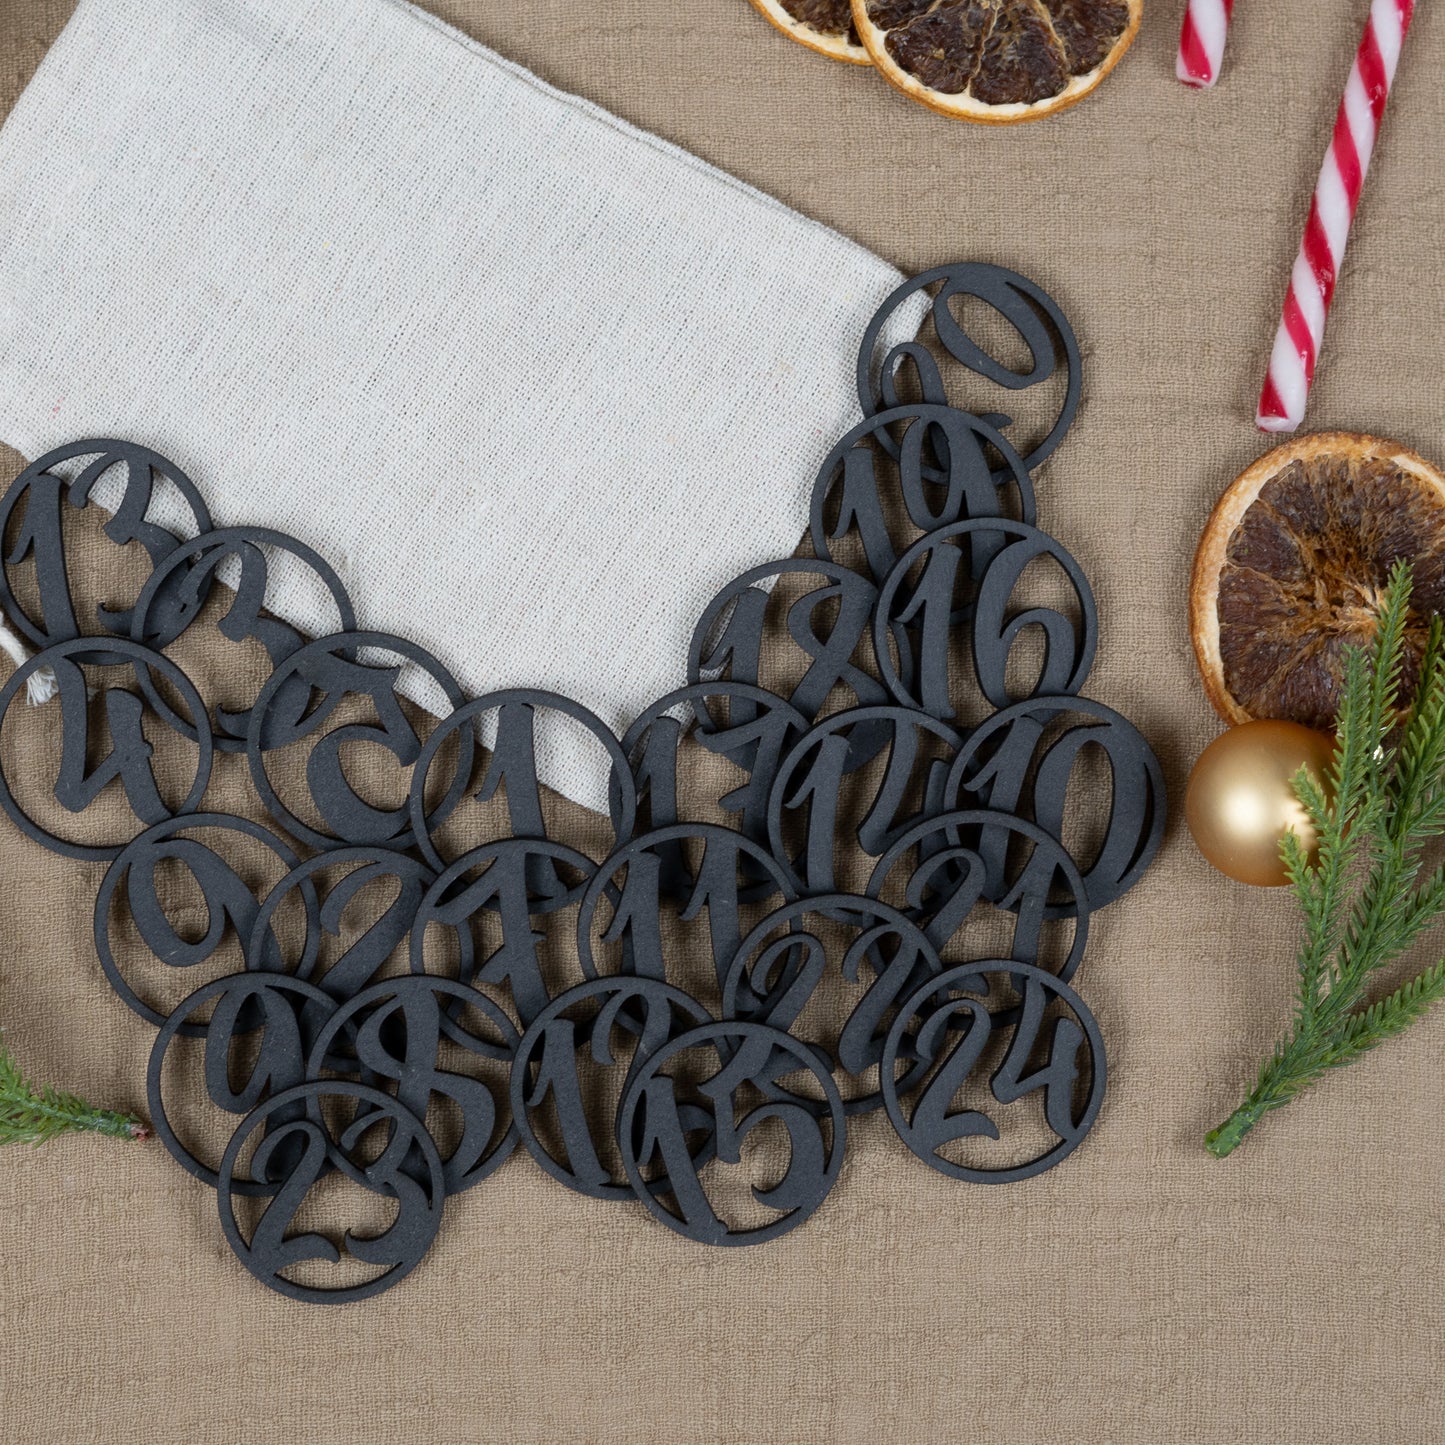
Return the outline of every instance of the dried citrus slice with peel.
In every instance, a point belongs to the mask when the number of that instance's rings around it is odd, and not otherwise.
[[[1404,690],[1412,692],[1430,615],[1445,608],[1445,476],[1422,457],[1390,441],[1337,431],[1302,437],[1267,453],[1237,478],[1219,500],[1203,533],[1194,563],[1190,592],[1191,635],[1206,693],[1219,715],[1232,724],[1256,718],[1283,718],[1316,728],[1332,729],[1339,700],[1344,656],[1349,647],[1368,644],[1375,633],[1384,583],[1398,558],[1412,563],[1414,578]]]
[[[800,43],[831,58],[861,65],[871,65],[871,58],[859,39],[849,0],[752,0],[753,5],[778,29]]]
[[[1142,0],[851,0],[858,34],[881,74],[910,97],[941,113],[983,123],[1008,124],[1041,118],[1066,108],[1087,96],[1118,62],[1136,36],[1142,12]]]

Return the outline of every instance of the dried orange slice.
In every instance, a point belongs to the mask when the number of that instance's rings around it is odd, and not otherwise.
[[[1282,718],[1325,730],[1334,726],[1346,649],[1368,643],[1376,629],[1382,588],[1397,558],[1412,562],[1414,579],[1404,688],[1411,692],[1431,613],[1445,610],[1445,476],[1424,459],[1394,442],[1339,431],[1302,437],[1267,453],[1236,479],[1219,500],[1202,535],[1189,588],[1191,636],[1206,693],[1219,715],[1232,724],[1258,718]]]
[[[861,65],[873,63],[857,34],[849,0],[752,0],[753,5],[778,29],[800,43],[833,59]]]
[[[1142,13],[1142,0],[851,0],[857,32],[881,74],[908,96],[941,113],[983,123],[1008,124],[1041,118],[1071,106],[1091,92],[1117,63],[1134,39]]]

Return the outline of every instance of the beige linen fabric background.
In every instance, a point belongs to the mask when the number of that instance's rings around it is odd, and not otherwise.
[[[1288,898],[1237,887],[1204,867],[1177,817],[1157,867],[1132,895],[1097,918],[1081,980],[1110,1044],[1110,1096],[1091,1140],[1065,1167],[1020,1187],[966,1188],[924,1170],[875,1118],[856,1129],[838,1188],[810,1225],[759,1251],[711,1251],[679,1241],[637,1212],[568,1195],[521,1157],[449,1210],[438,1247],[408,1283],[375,1302],[335,1311],[297,1306],[256,1286],[225,1249],[211,1196],[159,1148],[80,1139],[0,1158],[0,1437],[7,1441],[678,1441],[1431,1442],[1445,1438],[1445,1213],[1440,1100],[1445,1017],[1434,1018],[1261,1128],[1227,1163],[1205,1155],[1200,1135],[1232,1106],[1289,1009],[1293,921]],[[775,35],[743,0],[434,1],[427,8],[542,75],[701,155],[912,270],[961,256],[1000,261],[1036,277],[1059,297],[1085,344],[1084,402],[1075,429],[1039,477],[1040,521],[1076,553],[1097,588],[1103,636],[1089,693],[1129,713],[1162,753],[1177,813],[1189,761],[1217,730],[1193,676],[1182,607],[1190,552],[1214,496],[1264,445],[1251,413],[1305,206],[1366,6],[1362,0],[1262,0],[1240,7],[1220,89],[1193,95],[1172,79],[1180,0],[1154,0],[1135,50],[1097,96],[1060,120],[999,133],[952,124],[914,107],[867,73],[830,65]],[[1310,424],[1379,431],[1440,458],[1445,287],[1439,271],[1445,93],[1436,83],[1445,12],[1420,6],[1335,308]],[[0,839],[0,1019],[26,1067],[120,1106],[142,1109],[150,1033],[104,987],[88,935],[97,870],[44,854],[7,827]],[[68,16],[70,0],[5,0],[0,9],[0,105],[11,102]],[[216,806],[236,806],[238,774],[222,768]]]

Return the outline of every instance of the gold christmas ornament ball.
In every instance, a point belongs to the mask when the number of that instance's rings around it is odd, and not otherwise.
[[[1200,851],[1215,868],[1239,882],[1257,886],[1281,886],[1288,882],[1279,847],[1287,830],[1294,830],[1309,853],[1317,846],[1316,833],[1294,791],[1293,778],[1303,765],[1325,787],[1336,746],[1332,736],[1293,722],[1257,719],[1229,729],[1206,748],[1191,771],[1185,802],[1186,821]]]

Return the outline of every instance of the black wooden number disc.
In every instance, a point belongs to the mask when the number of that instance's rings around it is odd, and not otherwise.
[[[277,884],[259,908],[246,947],[247,968],[259,971],[282,971],[318,984],[335,999],[348,1000],[375,978],[391,959],[409,957],[408,940],[422,900],[434,880],[429,868],[408,854],[379,847],[355,847],[319,854],[299,865]],[[293,899],[302,900],[305,924],[298,951],[283,945],[279,924],[285,913],[295,907]],[[312,908],[311,899],[319,898],[319,907]]]
[[[857,362],[857,394],[865,416],[899,403],[899,371],[906,365],[913,367],[923,399],[940,404],[948,399],[937,364],[929,349],[916,341],[895,346],[875,369],[875,357],[883,330],[901,306],[935,286],[930,311],[938,341],[953,359],[983,379],[1009,391],[1021,391],[1050,380],[1062,360],[1067,383],[1056,418],[1044,438],[1027,453],[1023,463],[1031,472],[1053,453],[1073,420],[1081,395],[1081,354],[1073,330],[1056,302],[1033,281],[1012,270],[986,263],[964,262],[935,267],[905,281],[885,300],[865,332]],[[973,297],[985,303],[1013,328],[1029,352],[1029,367],[1014,371],[981,347],[960,322],[950,303],[958,296]],[[1008,416],[991,418],[1004,428],[1012,423]]]
[[[133,820],[113,842],[83,845],[32,819],[15,796],[14,783],[0,764],[0,805],[20,830],[43,847],[62,856],[87,861],[111,861],[146,828],[197,809],[206,791],[215,755],[205,704],[187,676],[163,655],[119,637],[107,643],[103,659],[96,661],[92,639],[76,638],[52,646],[17,669],[0,692],[0,731],[13,705],[35,673],[48,667],[55,677],[59,704],[60,760],[49,792],[62,811],[78,817],[120,793]],[[146,707],[135,677],[144,670],[165,681],[189,715],[194,734],[187,746],[195,760],[186,768],[185,795],[177,798],[180,788],[162,787],[155,753],[169,731]],[[82,662],[89,662],[99,674],[96,696],[92,699]],[[108,751],[97,761],[97,734],[108,739]]]
[[[743,941],[727,973],[723,988],[723,1016],[765,1023],[810,1043],[828,1060],[849,1114],[867,1113],[882,1104],[870,1075],[881,1059],[883,1041],[898,1004],[942,968],[936,952],[920,928],[899,911],[874,899],[846,894],[812,896],[783,906],[763,920]],[[758,1085],[769,1098],[789,1098],[817,1111],[820,1101],[759,1079]],[[796,1068],[791,1059],[775,1056],[786,1072]]]
[[[314,1080],[343,1066],[336,1061],[344,1047],[354,1056],[355,1076],[369,1083],[382,1082],[417,1119],[427,1120],[434,1100],[461,1124],[442,1160],[448,1193],[462,1192],[490,1176],[509,1156],[518,1139],[505,1107],[507,1083],[518,1039],[509,1017],[490,999],[461,983],[442,978],[410,975],[375,982],[339,1007],[316,1036],[309,1053],[307,1077]],[[341,1165],[352,1178],[364,1183],[362,1169],[345,1157]]]
[[[937,718],[950,719],[966,711],[960,700],[976,688],[993,708],[1005,708],[1026,696],[1075,694],[1083,685],[1092,667],[1097,643],[1097,612],[1091,587],[1079,564],[1057,541],[1040,530],[1003,519],[977,519],[941,527],[904,552],[881,587],[873,625],[875,649],[883,676],[895,698],[906,707],[920,707]],[[1047,569],[1061,576],[1072,596],[1070,610],[1015,602],[1026,570]],[[1016,696],[1011,674],[1019,639],[1033,629],[1042,640],[1042,659],[1025,691]],[[973,679],[960,678],[959,660],[966,639],[972,651]]]
[[[101,605],[94,623],[77,615],[65,550],[65,513],[86,507],[100,491],[109,517],[102,530],[118,549],[138,542],[155,568],[175,549],[180,539],[157,521],[152,511],[158,490],[169,487],[186,516],[190,535],[211,531],[211,518],[197,488],[176,465],[148,448],[123,440],[93,439],[68,444],[45,454],[22,471],[0,501],[0,543],[11,534],[10,547],[0,557],[0,608],[15,628],[34,646],[42,649],[99,629],[104,634],[123,636],[131,632],[131,609]],[[39,616],[32,616],[20,605],[7,569],[32,564],[34,588],[39,598]],[[93,647],[80,654],[84,661],[102,661],[107,650]]]
[[[1132,887],[1148,868],[1163,839],[1166,810],[1165,782],[1158,759],[1137,729],[1118,713],[1086,698],[1034,698],[996,713],[972,732],[954,762],[943,791],[948,807],[983,807],[1028,818],[1062,841],[1067,821],[1073,816],[1105,817],[1102,835],[1093,840],[1086,857],[1072,841],[1069,848],[1081,865],[1091,908],[1102,908]],[[1107,776],[1096,780],[1093,797],[1107,799],[1107,808],[1080,809],[1078,792],[1091,788],[1084,767],[1091,753],[1107,762]]]
[[[161,1007],[124,973],[111,945],[112,907],[121,900],[140,939],[163,970],[183,971],[192,992],[207,970],[221,976],[240,971],[260,903],[255,885],[242,875],[239,854],[244,846],[252,855],[264,850],[279,880],[300,862],[288,846],[259,824],[238,817],[206,813],[186,815],[157,824],[128,845],[107,871],[96,900],[93,925],[96,950],[102,969],[114,990],[132,1010],[158,1028],[165,1022],[171,1009]],[[205,930],[198,938],[185,935],[179,909],[162,902],[161,878],[167,867],[182,867],[200,893],[206,912]],[[307,883],[300,893],[309,929],[318,922],[315,890]],[[236,958],[228,968],[222,962],[227,944],[233,945]],[[181,1030],[189,1037],[204,1031],[201,1026],[188,1023]]]
[[[185,1067],[185,1046],[176,1041],[198,1035],[204,1038],[201,1074],[213,1126],[217,1117],[243,1116],[261,1101],[305,1082],[310,1041],[334,1011],[334,1001],[312,985],[280,974],[248,973],[226,977],[201,987],[181,1004],[162,1025],[151,1051],[147,1080],[149,1111],[159,1139],[182,1167],[214,1188],[218,1184],[217,1164],[205,1162],[205,1143],[194,1123],[197,1111],[188,1107],[184,1131],[173,1124],[167,1100],[168,1066]],[[240,1179],[233,1182],[237,1194],[253,1196],[271,1192],[266,1183]],[[268,1129],[305,1113],[300,1105],[289,1114],[270,1115]],[[219,1146],[208,1157],[219,1159]]]
[[[454,709],[465,701],[459,684],[429,652],[403,639],[375,632],[347,632],[306,644],[275,668],[250,711],[246,747],[253,784],[271,816],[294,837],[317,849],[377,843],[401,849],[416,843],[407,806],[388,807],[360,795],[344,761],[363,748],[375,756],[386,754],[397,768],[414,768],[423,746],[396,690],[403,666],[419,668]],[[279,794],[267,770],[268,756],[307,739],[315,739],[306,759],[307,800],[318,821],[308,822]],[[357,709],[364,709],[368,720],[341,720],[357,718]]]
[[[1102,1039],[1092,1014],[1074,990],[1042,970],[1008,961],[994,960],[965,964],[928,981],[902,1006],[884,1044],[881,1077],[885,1109],[896,1131],[914,1154],[944,1175],[977,1183],[1003,1183],[1029,1178],[1057,1165],[1080,1144],[1098,1116],[1105,1089],[1105,1057]],[[1000,1120],[1017,1113],[1037,1129],[1036,1114],[1042,1114],[1046,1142],[1022,1161],[1008,1148]],[[963,1163],[941,1152],[962,1140],[999,1140],[1002,1162]],[[906,1038],[910,1053],[933,1067],[920,1085],[915,1067],[908,1070],[913,1097],[905,1099],[896,1074]],[[994,980],[1006,982],[1022,999],[1007,1011],[989,1007],[988,997]],[[986,1063],[993,1068],[987,1087],[992,1102],[968,1097],[970,1085]]]
[[[600,752],[606,761],[614,840],[627,839],[635,825],[636,797],[631,771],[618,738],[592,711],[561,695],[536,689],[514,689],[487,694],[456,708],[429,737],[415,767],[409,804],[413,835],[424,857],[439,871],[449,862],[439,831],[468,796],[480,803],[503,799],[510,837],[547,838],[538,760],[541,744],[538,726],[548,717],[587,740],[593,753]],[[432,773],[447,744],[455,738],[458,754],[442,772],[446,785],[439,798],[432,798]],[[480,778],[471,777],[476,753],[474,733],[487,727],[495,730]]]
[[[794,1229],[815,1213],[833,1186],[842,1163],[846,1135],[844,1105],[830,1072],[810,1047],[779,1030],[757,1023],[729,1020],[688,1031],[651,1055],[630,1083],[618,1110],[617,1135],[628,1177],[649,1210],[672,1230],[698,1242],[727,1247],[761,1243]],[[782,1127],[786,1141],[776,1181],[766,1188],[750,1186],[751,1200],[763,1222],[730,1222],[717,1212],[688,1140],[701,1118],[709,1118],[717,1157],[706,1176],[723,1165],[742,1169],[749,1133],[770,1121]],[[821,1114],[795,1101],[770,1101],[748,1108],[749,1091],[801,1071],[808,1073],[825,1106]],[[669,1191],[653,1193],[645,1182],[653,1168],[668,1179]]]
[[[693,920],[706,911],[712,971],[719,985],[740,941],[745,876],[764,880],[747,891],[752,898],[778,895],[789,901],[796,895],[781,865],[763,848],[728,828],[698,823],[662,828],[625,844],[600,866],[578,908],[577,937],[580,965],[589,979],[610,971],[695,984],[705,973],[695,950],[668,946],[663,923],[674,912],[672,896],[680,898],[682,920]],[[615,970],[600,967],[599,944],[619,960]],[[680,893],[673,885],[679,876],[687,881]]]
[[[352,631],[356,624],[352,604],[334,570],[313,550],[285,534],[265,528],[229,528],[207,533],[175,548],[153,572],[132,610],[131,639],[161,650],[171,645],[196,621],[220,578],[234,568],[235,591],[217,628],[226,639],[239,643],[251,639],[263,646],[273,669],[305,645],[305,636],[266,608],[271,572],[266,550],[287,554],[307,570],[330,597],[337,612],[337,631]],[[218,749],[233,752],[245,750],[251,709],[216,709],[212,721]],[[176,730],[190,736],[184,721],[176,717],[163,697],[142,677],[148,701]],[[300,677],[293,679],[293,688],[305,686]]]
[[[546,1173],[573,1191],[604,1200],[631,1200],[635,1187],[620,1167],[607,1164],[613,1113],[598,1109],[599,1074],[620,1074],[616,1092],[620,1095],[648,1058],[672,1039],[710,1020],[706,1010],[685,992],[651,977],[624,977],[588,981],[556,997],[536,1019],[520,1042],[511,1079],[511,1108],[525,1146]],[[684,1127],[693,1168],[699,1167],[711,1150],[711,1120],[699,1112]],[[654,1176],[644,1183],[649,1191],[660,1187]]]
[[[815,482],[810,505],[810,535],[817,555],[834,561],[838,543],[850,538],[868,578],[877,586],[890,573],[903,549],[919,535],[968,518],[1011,516],[1031,525],[1037,517],[1032,477],[1008,440],[989,421],[944,405],[915,404],[882,411],[845,435],[822,465]],[[903,528],[892,496],[900,492],[910,533]],[[891,457],[896,479],[879,476],[884,456]],[[988,453],[1003,457],[1003,467],[991,472]]]
[[[264,1285],[291,1298],[318,1303],[343,1303],[371,1297],[395,1285],[419,1264],[440,1228],[446,1192],[443,1165],[424,1125],[387,1094],[368,1086],[340,1079],[302,1084],[261,1103],[240,1125],[226,1150],[219,1173],[218,1201],[222,1229],[237,1258]],[[353,1166],[352,1184],[391,1202],[395,1217],[382,1230],[363,1234],[344,1228],[340,1243],[295,1221],[316,1184],[344,1162]],[[341,1265],[344,1254],[371,1276],[362,1282],[319,1285],[297,1282],[286,1271],[314,1264]],[[266,1202],[248,1232],[243,1232],[233,1200],[239,1168],[246,1169],[239,1179],[265,1187]],[[328,1100],[346,1100],[354,1107],[350,1123],[333,1131],[321,1106]],[[286,1122],[273,1127],[270,1121],[285,1114]],[[420,1161],[420,1169],[404,1167],[414,1158]],[[254,1142],[249,1160],[242,1152]],[[295,1118],[297,1103],[306,1111]]]
[[[410,960],[413,973],[437,973],[429,958],[438,934],[453,940],[458,978],[467,984],[507,989],[516,1015],[525,1028],[547,1004],[549,996],[539,954],[548,920],[575,903],[595,874],[596,866],[584,853],[544,839],[512,838],[484,845],[462,856],[437,878],[423,897],[411,927]],[[495,945],[483,956],[479,944],[485,948],[489,932]]]
[[[982,810],[961,810],[927,820],[904,833],[878,863],[866,891],[872,897],[883,897],[901,884],[904,911],[920,925],[937,950],[947,958],[952,940],[967,948],[981,921],[1003,922],[989,916],[989,907],[1011,917],[1009,956],[1020,962],[1038,963],[1052,952],[1063,953],[1055,971],[1067,980],[1081,962],[1087,938],[1091,903],[1077,866],[1058,840],[1033,824],[1009,814]],[[1067,930],[1046,929],[1045,925],[1063,921],[1072,924]],[[1067,933],[1067,950],[1056,935]],[[990,956],[1004,956],[998,947]]]

